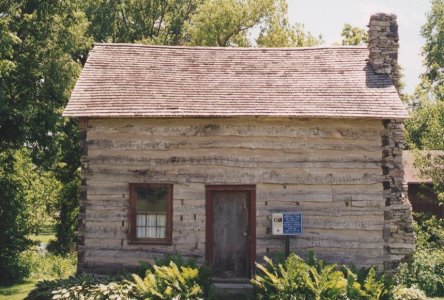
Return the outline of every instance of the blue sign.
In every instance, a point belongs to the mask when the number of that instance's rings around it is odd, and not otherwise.
[[[297,212],[293,212],[291,213],[283,213],[283,235],[298,235],[302,234],[303,230],[302,222],[303,218],[302,217],[302,213]]]

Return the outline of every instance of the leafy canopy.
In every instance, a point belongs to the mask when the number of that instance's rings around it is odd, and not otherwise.
[[[342,38],[342,45],[350,45],[359,46],[366,45],[368,42],[368,34],[366,30],[358,27],[353,26],[349,24],[344,24],[344,26],[341,34]]]
[[[412,110],[411,117],[406,123],[406,139],[411,149],[428,150],[444,150],[444,42],[444,0],[431,0],[432,5],[431,10],[428,14],[427,21],[421,31],[422,35],[425,39],[425,44],[423,48],[424,64],[426,68],[425,72],[421,77],[421,82],[416,89],[415,94],[409,99]],[[438,195],[438,200],[444,204],[444,155],[432,155],[425,154],[419,154],[415,162],[423,176],[431,178],[433,182],[434,188]]]

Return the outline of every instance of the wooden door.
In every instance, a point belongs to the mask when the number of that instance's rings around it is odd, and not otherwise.
[[[232,192],[218,191],[213,193],[213,253],[212,268],[215,276],[220,277],[244,277],[248,276],[249,263],[248,254],[248,220],[247,193],[240,191]]]
[[[253,240],[255,237],[255,229],[252,223],[252,192],[249,190],[243,190],[239,187],[233,187],[227,186],[227,187],[209,191],[209,196],[207,209],[210,210],[207,226],[207,258],[212,268],[214,277],[225,278],[240,278],[249,277],[252,271],[252,263],[255,259],[254,254],[255,249]]]

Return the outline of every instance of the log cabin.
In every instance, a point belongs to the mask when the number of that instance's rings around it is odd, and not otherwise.
[[[278,212],[299,212],[303,214],[303,234],[290,238],[289,250],[303,256],[313,250],[318,257],[335,263],[353,263],[358,266],[375,266],[388,272],[410,256],[414,248],[411,207],[408,201],[403,176],[402,151],[404,147],[403,122],[408,116],[396,89],[397,71],[398,31],[395,15],[379,13],[369,19],[369,47],[349,46],[298,48],[231,48],[160,46],[129,44],[96,44],[90,53],[64,112],[64,116],[79,119],[81,142],[81,183],[78,231],[78,272],[105,273],[136,267],[140,261],[151,261],[166,254],[178,254],[208,263],[216,276],[223,278],[248,278],[254,271],[254,262],[284,252],[285,238],[272,234],[272,214]]]

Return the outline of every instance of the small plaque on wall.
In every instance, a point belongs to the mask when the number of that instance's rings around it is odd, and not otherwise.
[[[283,213],[272,213],[272,235],[301,235],[303,231],[303,218],[302,213],[298,212],[287,212]]]

